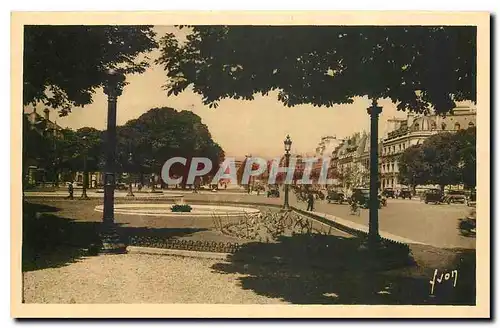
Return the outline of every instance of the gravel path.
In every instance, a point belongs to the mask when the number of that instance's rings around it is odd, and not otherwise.
[[[235,273],[223,274],[217,273],[210,267],[222,261],[205,259],[137,254],[127,254],[123,255],[104,255],[86,258],[63,267],[26,272],[24,275],[25,303],[186,303],[266,304],[271,303],[284,303],[283,301],[258,295],[250,290],[243,290],[238,280],[246,275]]]

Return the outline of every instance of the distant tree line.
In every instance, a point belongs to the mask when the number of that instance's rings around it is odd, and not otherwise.
[[[177,111],[172,108],[164,107],[162,108],[153,108],[136,119],[130,120],[126,124],[117,127],[117,144],[115,168],[115,172],[130,173],[135,174],[143,182],[145,175],[155,174],[159,177],[163,165],[168,158],[180,156],[188,159],[187,166],[179,165],[172,166],[171,175],[187,177],[191,157],[206,157],[211,159],[213,164],[212,171],[207,176],[216,174],[220,163],[224,158],[224,151],[212,138],[207,126],[203,124],[200,117],[189,111]],[[83,170],[84,157],[87,156],[87,170],[91,172],[103,170],[104,164],[104,147],[106,147],[106,132],[88,127],[81,128],[77,130],[63,129],[59,137],[51,133],[40,133],[31,128],[30,124],[25,118],[24,127],[24,162],[34,161],[41,167],[45,168],[55,176],[59,172],[66,171],[75,172]]]
[[[455,133],[447,132],[434,135],[425,140],[422,144],[407,148],[401,156],[399,164],[399,178],[402,184],[408,185],[414,187],[418,185],[433,184],[440,185],[442,189],[447,185],[453,185],[462,184],[468,188],[472,188],[476,186],[476,128],[472,127],[465,130],[460,130]]]

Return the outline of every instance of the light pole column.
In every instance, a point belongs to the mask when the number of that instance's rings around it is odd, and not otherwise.
[[[379,242],[378,211],[379,208],[378,191],[378,122],[379,116],[383,109],[377,105],[377,99],[373,99],[372,106],[367,109],[367,111],[370,116],[371,125],[370,132],[370,195],[369,218],[369,231],[368,238],[369,244],[373,245]]]
[[[103,222],[101,234],[102,244],[102,252],[107,253],[121,253],[125,252],[125,245],[121,242],[114,223],[114,200],[115,178],[115,163],[116,141],[116,119],[117,97],[121,95],[121,85],[125,79],[124,75],[119,73],[114,70],[109,70],[107,83],[104,88],[104,92],[108,97],[108,111],[107,120],[106,143],[106,158],[104,180],[104,195],[103,218]]]
[[[88,182],[88,178],[87,159],[87,153],[84,154],[83,174],[83,179],[82,193],[80,198],[84,200],[88,200],[89,198],[87,194]]]
[[[290,162],[289,160],[290,158],[290,153],[292,142],[289,135],[288,134],[284,142],[285,150],[285,165],[288,171]],[[289,186],[287,182],[287,180],[288,172],[285,176],[284,183],[285,183],[284,190],[284,204],[283,209],[287,211],[290,209],[289,204]]]
[[[129,163],[128,188],[128,192],[126,196],[129,197],[135,197],[134,193],[133,195],[132,182],[132,175],[130,171],[131,171],[133,164],[132,166],[133,161],[132,152],[130,152],[129,155]]]

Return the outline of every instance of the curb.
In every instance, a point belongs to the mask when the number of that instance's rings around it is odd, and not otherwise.
[[[332,215],[324,214],[323,217],[315,213],[308,212],[291,206],[293,210],[302,215],[307,216],[312,219],[333,227],[337,229],[358,237],[365,238],[368,236],[368,232],[367,228],[368,227],[353,223],[353,225],[358,225],[358,228],[336,221],[327,218],[327,216],[333,216],[337,221],[341,219]],[[380,239],[393,244],[400,245],[406,247],[410,244],[417,244],[425,245],[427,244],[407,239],[402,237],[379,231]],[[348,220],[342,219],[343,222]]]
[[[173,249],[157,248],[148,247],[132,246],[127,246],[127,253],[132,254],[138,254],[161,255],[165,255],[187,257],[208,259],[223,260],[227,260],[230,254],[228,253],[203,252],[199,251],[193,251]]]

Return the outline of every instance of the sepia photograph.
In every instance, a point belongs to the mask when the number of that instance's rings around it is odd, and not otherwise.
[[[12,314],[17,317],[44,316],[72,316],[67,308],[47,310],[40,306],[123,306],[123,317],[133,316],[126,305],[142,305],[131,312],[157,305],[171,305],[173,309],[146,314],[158,317],[198,316],[264,317],[490,317],[490,287],[489,13],[349,13],[326,12],[290,18],[290,14],[195,15],[59,13],[14,13],[12,17],[12,150],[13,154],[12,189]],[[223,312],[230,305],[245,306],[240,314]],[[85,308],[74,315],[93,316]]]

